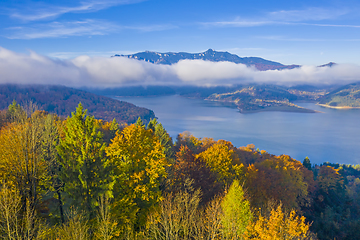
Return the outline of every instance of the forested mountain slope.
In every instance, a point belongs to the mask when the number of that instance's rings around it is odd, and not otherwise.
[[[336,108],[359,108],[360,106],[360,83],[358,82],[359,83],[354,83],[343,86],[329,93],[322,98],[319,103],[320,104],[324,106]]]
[[[84,91],[62,86],[25,85],[14,85],[6,84],[4,85],[0,85],[0,109],[6,109],[15,99],[18,103],[25,104],[31,101],[37,104],[40,109],[52,113],[65,117],[70,115],[73,110],[74,110],[80,101],[83,104],[84,108],[88,109],[89,114],[93,115],[97,118],[109,121],[115,118],[118,122],[127,123],[133,123],[140,117],[146,122],[155,117],[153,111],[145,108],[139,107],[127,102],[116,100]]]

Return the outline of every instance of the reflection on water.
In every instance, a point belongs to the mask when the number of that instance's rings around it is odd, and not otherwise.
[[[258,148],[273,154],[287,154],[296,159],[302,161],[307,155],[313,163],[321,163],[327,161],[337,163],[356,164],[360,163],[360,128],[359,124],[360,110],[339,110],[323,108],[312,103],[299,103],[298,105],[323,112],[324,113],[301,113],[279,112],[264,112],[248,114],[240,114],[236,108],[223,107],[217,103],[195,99],[189,99],[178,96],[165,96],[161,97],[122,97],[118,99],[130,102],[136,105],[152,109],[174,140],[179,132],[190,131],[195,137],[211,137],[215,139],[223,139],[231,141],[237,147],[253,143]]]

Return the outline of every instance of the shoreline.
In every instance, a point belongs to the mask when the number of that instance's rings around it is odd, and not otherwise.
[[[340,109],[344,110],[353,109],[360,109],[360,107],[356,107],[344,106],[329,106],[331,105],[317,103],[316,105],[318,105],[322,107],[334,109]]]
[[[309,109],[302,107],[295,105],[297,106],[275,106],[267,107],[262,109],[250,110],[244,110],[238,107],[236,108],[238,109],[240,113],[245,114],[263,112],[277,111],[280,112],[287,112],[306,113],[323,113],[323,112],[311,109]],[[237,105],[235,101],[213,100],[215,99],[205,99],[203,100],[209,101],[223,103],[223,104],[230,103],[235,105],[236,107]]]
[[[299,107],[293,107],[283,106],[281,107],[271,107],[262,109],[254,110],[243,110],[239,109],[239,112],[243,114],[247,114],[263,112],[269,112],[273,111],[284,112],[305,113],[322,113],[322,112],[315,110]]]

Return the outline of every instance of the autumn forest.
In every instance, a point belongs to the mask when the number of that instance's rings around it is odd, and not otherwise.
[[[39,110],[35,104],[29,103],[22,107],[14,101],[6,110],[0,111],[0,238],[7,239],[199,239],[360,239],[360,195],[360,166],[326,163],[314,166],[307,157],[301,162],[286,155],[275,156],[250,144],[244,147],[235,147],[230,141],[207,138],[199,139],[187,132],[180,133],[174,142],[159,121],[153,119],[145,124],[140,118],[135,124],[129,125],[112,121],[99,120],[88,114],[80,103],[71,115],[65,118]]]

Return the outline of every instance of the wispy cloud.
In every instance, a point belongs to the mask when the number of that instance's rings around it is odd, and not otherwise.
[[[71,59],[75,58],[79,56],[86,55],[92,57],[108,57],[113,56],[120,53],[125,55],[132,54],[136,53],[136,51],[128,51],[119,50],[115,51],[94,51],[74,52],[53,52],[46,54],[48,56],[52,58],[63,59],[61,60]]]
[[[360,25],[349,25],[345,24],[347,25],[337,24],[326,24],[310,23],[296,23],[299,25],[304,25],[315,26],[326,27],[330,27],[347,28],[360,28]]]
[[[307,84],[330,84],[339,83],[344,84],[358,81],[360,77],[360,66],[340,64],[330,67],[303,66],[295,69],[260,71],[242,64],[237,64],[229,62],[214,62],[199,60],[184,60],[172,65],[159,65],[122,57],[109,58],[82,56],[69,60],[52,59],[32,52],[28,55],[19,54],[0,47],[0,83],[35,84],[57,84],[75,87],[87,86],[99,88],[144,85],[186,85],[209,86],[249,83],[274,83],[286,85]]]
[[[106,21],[100,20],[95,20],[87,19],[89,20],[66,22],[53,22],[46,24],[38,24],[31,27],[19,27],[7,28],[11,33],[6,38],[13,39],[27,39],[50,38],[64,37],[75,36],[83,36],[104,35],[110,32],[116,31],[120,28],[118,26],[112,23]]]
[[[123,29],[136,30],[144,32],[150,32],[161,31],[173,29],[177,28],[179,27],[171,24],[165,24],[163,25],[157,25],[139,26],[124,26]]]
[[[346,9],[337,9],[315,8],[308,8],[303,10],[285,10],[270,12],[267,13],[262,16],[257,16],[256,18],[244,19],[246,18],[236,17],[234,20],[227,21],[203,22],[199,24],[206,27],[252,27],[268,25],[307,25],[325,27],[345,27],[356,28],[360,27],[356,25],[326,24],[318,23],[313,23],[314,21],[318,21],[336,19],[350,12]]]
[[[283,36],[259,36],[255,38],[270,40],[278,41],[282,41],[297,42],[297,41],[304,42],[355,42],[360,41],[360,39],[339,39],[321,38],[291,38]]]
[[[133,4],[145,1],[147,0],[89,0],[87,1],[82,1],[76,6],[68,7],[70,6],[57,6],[46,4],[35,3],[26,7],[26,8],[14,10],[10,11],[10,17],[19,19],[23,21],[35,21],[48,19],[52,19],[64,14],[69,13],[94,12],[114,6],[119,5]]]
[[[310,21],[317,21],[322,20],[335,19],[348,13],[349,11],[345,9],[338,9],[316,8],[306,8],[308,9],[300,10],[286,10],[276,11],[268,13],[266,17],[275,21],[295,22]]]
[[[208,27],[214,26],[215,27],[251,27],[267,25],[274,24],[279,24],[273,21],[264,20],[264,21],[251,20],[241,19],[238,16],[237,18],[231,21],[227,21],[209,22],[205,22],[199,23],[203,26]]]
[[[137,31],[144,32],[163,31],[171,29],[176,28],[176,26],[167,24],[168,25],[155,25],[133,26],[124,26],[118,25],[114,23],[103,20],[89,19],[79,21],[66,21],[64,22],[56,21],[44,24],[36,24],[29,26],[24,27],[20,26],[14,27],[10,27],[6,29],[9,33],[5,36],[10,39],[28,39],[51,38],[64,38],[72,36],[85,36],[106,35],[110,33],[128,30],[132,30]]]

